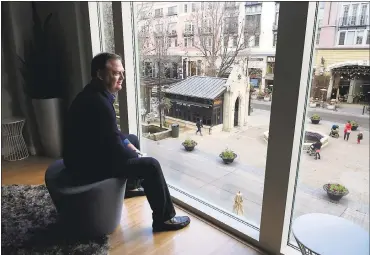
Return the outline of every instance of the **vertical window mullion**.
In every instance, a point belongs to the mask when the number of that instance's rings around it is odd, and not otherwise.
[[[136,23],[136,18],[133,12],[134,7],[133,2],[112,2],[114,29],[114,40],[116,49],[116,53],[121,54],[123,58],[123,63],[125,70],[125,76],[123,88],[118,94],[120,105],[121,128],[124,132],[138,135],[140,138],[140,132],[141,120],[139,110],[140,89],[136,89],[139,85],[139,78],[138,47],[136,44],[137,40],[135,31],[137,22]]]
[[[262,247],[274,254],[280,254],[287,246],[288,237],[295,190],[295,186],[301,141],[304,128],[306,105],[311,79],[313,52],[315,41],[317,6],[317,2],[281,2],[277,37],[275,71],[274,76],[274,100],[272,100],[270,120],[269,137],[267,153],[263,199],[259,240]],[[291,31],[296,31],[295,37],[291,37]]]

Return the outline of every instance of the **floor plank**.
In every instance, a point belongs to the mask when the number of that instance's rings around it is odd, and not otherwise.
[[[123,211],[120,225],[113,234],[109,236],[110,252],[111,255],[127,254],[157,255],[183,255],[192,254],[213,255],[236,254],[256,255],[263,254],[250,246],[241,242],[204,221],[176,206],[177,213],[191,216],[191,222],[190,226],[182,230],[174,232],[152,233],[151,209],[145,197],[140,198],[131,198],[124,201]],[[53,161],[52,159],[37,157],[31,157],[25,160],[14,162],[10,162],[2,161],[1,171],[2,175],[2,185],[21,184],[44,184],[44,176],[46,168]]]

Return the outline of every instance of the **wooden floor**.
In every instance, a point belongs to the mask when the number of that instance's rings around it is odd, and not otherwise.
[[[164,255],[190,254],[195,255],[222,255],[237,254],[256,255],[262,253],[251,247],[237,240],[193,215],[192,215],[176,206],[178,215],[189,215],[191,219],[191,224],[186,228],[182,230],[174,232],[166,232],[153,234],[151,227],[151,210],[145,197],[126,199],[124,202],[123,213],[121,223],[115,232],[109,237],[110,249],[110,255],[127,254],[153,255],[157,254]],[[36,157],[31,157],[25,160],[16,162],[10,162],[2,161],[1,169],[2,177],[2,185],[19,184],[43,184],[45,171],[51,159]]]

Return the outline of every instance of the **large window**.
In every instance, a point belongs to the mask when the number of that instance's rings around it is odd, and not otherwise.
[[[218,19],[209,18],[213,33],[222,34],[223,23],[212,24],[212,20],[224,21],[222,3],[214,2],[207,8],[200,8],[184,20],[178,20],[178,25],[186,31],[179,40],[184,43],[175,49],[167,50],[170,45],[161,41],[159,47],[143,48],[139,34],[142,21],[136,18],[140,3],[114,2],[112,8],[121,7],[122,29],[122,35],[115,35],[116,46],[124,39],[124,58],[126,70],[127,116],[127,131],[139,134],[143,152],[159,160],[172,195],[176,201],[189,209],[207,216],[216,224],[274,254],[287,254],[298,249],[290,230],[297,217],[314,212],[318,212],[343,217],[365,228],[369,221],[368,211],[369,195],[368,173],[369,166],[368,119],[356,116],[354,107],[345,107],[364,98],[360,95],[367,93],[367,75],[370,71],[359,65],[347,66],[343,63],[354,63],[347,51],[323,56],[314,46],[317,36],[318,2],[281,2],[279,6],[279,26],[276,32],[276,57],[269,53],[269,57],[254,45],[271,45],[271,26],[259,26],[259,33],[251,34],[244,30],[232,37],[205,35],[196,16],[205,17],[204,12],[217,14]],[[265,2],[257,4],[250,2],[247,6],[251,12],[258,12],[261,5],[258,21],[274,23],[275,2]],[[365,32],[343,31],[330,40],[344,44],[365,41]],[[350,193],[337,202],[332,201],[323,188],[324,184],[342,184]],[[343,129],[347,120],[356,121],[364,138],[357,145],[357,130],[353,130],[348,141],[343,139]],[[321,158],[316,160],[311,154],[310,145],[322,140]],[[328,136],[333,124],[339,125],[339,138]],[[157,22],[149,23],[153,26],[147,34],[151,41],[156,41],[155,26]],[[150,87],[145,82],[145,71],[155,74]],[[241,13],[242,24],[254,23],[245,13]],[[319,126],[314,124],[311,118],[314,113],[321,115]],[[192,144],[191,139],[197,143],[193,151],[186,151],[184,144]],[[336,102],[347,100],[337,112],[333,111]],[[324,71],[320,77],[313,72],[313,66]],[[321,40],[328,39],[328,34],[322,29]],[[168,79],[168,73],[179,73],[174,79]],[[196,123],[201,121],[203,125],[199,134]],[[351,86],[345,91],[346,83],[341,80],[346,80]],[[368,49],[363,49],[361,56],[369,53]],[[234,161],[225,165],[224,159]],[[167,42],[165,33],[161,40]],[[227,47],[238,42],[236,47]],[[179,135],[174,131],[179,127]],[[341,56],[340,63],[335,62]],[[290,31],[295,31],[293,38]],[[154,5],[153,10],[160,9]],[[211,9],[216,8],[220,13]]]
[[[351,45],[349,46],[355,45],[359,45],[359,46],[367,44],[364,39],[365,35],[365,30],[347,30],[341,31],[342,30],[338,31],[337,44],[338,45]]]

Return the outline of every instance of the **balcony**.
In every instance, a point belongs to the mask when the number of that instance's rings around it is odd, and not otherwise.
[[[161,31],[159,32],[155,32],[153,33],[155,38],[156,36],[158,38],[159,37],[163,37],[164,35],[165,34]]]
[[[163,13],[155,13],[154,17],[156,18],[160,18],[163,17]]]
[[[168,32],[167,36],[170,37],[177,37],[177,31],[176,30],[172,30]]]
[[[194,36],[194,31],[192,30],[185,30],[183,33],[183,37],[187,37]]]
[[[201,34],[204,35],[208,35],[212,34],[212,30],[211,27],[203,27],[202,31],[201,29]]]
[[[263,3],[261,2],[255,1],[257,2],[246,2],[245,5],[246,6],[260,5]]]
[[[232,4],[225,4],[225,5],[224,9],[227,10],[236,10],[240,7],[234,2],[230,3]]]
[[[172,12],[168,12],[167,16],[174,16],[178,14],[177,11],[170,11]]]
[[[362,15],[360,16],[343,16],[339,18],[338,23],[338,27],[348,27],[361,26],[365,26],[370,25],[369,22],[369,15]]]
[[[238,33],[238,27],[225,27],[223,33],[226,34],[234,34]]]

